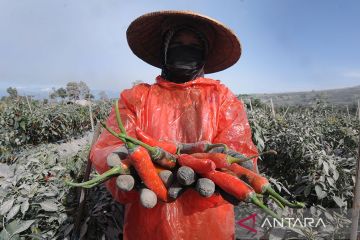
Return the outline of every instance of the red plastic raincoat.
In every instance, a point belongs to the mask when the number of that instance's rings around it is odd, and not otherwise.
[[[172,83],[158,76],[154,85],[141,84],[122,92],[119,104],[121,115],[129,135],[135,136],[135,126],[139,127],[147,134],[157,139],[188,143],[206,140],[216,143],[226,143],[230,148],[249,156],[256,154],[257,150],[251,139],[251,132],[243,104],[233,94],[230,90],[218,81],[206,78],[199,78],[182,84]],[[202,197],[194,190],[190,189],[183,193],[176,201],[169,203],[160,202],[152,209],[146,209],[140,205],[138,193],[134,191],[127,193],[122,192],[117,189],[114,178],[107,182],[107,187],[115,199],[121,203],[125,204],[124,239],[167,239],[171,240],[184,239],[202,239],[206,240],[215,239],[234,239],[235,230],[233,206],[225,201],[220,195],[216,194],[209,198]],[[104,130],[91,152],[91,159],[97,171],[101,173],[107,170],[106,156],[119,147],[123,143]],[[106,124],[115,129],[118,129],[113,108]]]

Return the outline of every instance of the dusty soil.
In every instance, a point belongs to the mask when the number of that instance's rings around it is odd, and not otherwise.
[[[56,145],[55,147],[58,152],[63,156],[65,157],[69,157],[74,155],[76,154],[84,148],[90,143],[92,138],[93,134],[92,132],[88,132],[82,137],[74,139],[71,139],[70,141]]]

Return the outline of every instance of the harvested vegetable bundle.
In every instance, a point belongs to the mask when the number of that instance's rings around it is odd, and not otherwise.
[[[156,140],[148,136],[137,127],[136,132],[138,139],[128,136],[122,123],[117,103],[115,105],[116,118],[121,132],[117,133],[102,122],[103,127],[113,135],[125,143],[128,154],[122,161],[117,154],[109,154],[107,162],[111,169],[89,181],[84,183],[68,183],[72,186],[91,187],[118,175],[116,183],[119,189],[123,191],[131,191],[135,185],[140,194],[140,203],[147,208],[153,208],[159,200],[166,202],[171,199],[176,200],[188,187],[195,187],[199,194],[204,197],[210,197],[214,192],[216,188],[228,199],[235,198],[232,202],[241,201],[250,202],[258,206],[266,213],[276,218],[280,218],[275,213],[264,205],[257,197],[257,193],[269,193],[278,203],[293,207],[301,207],[301,203],[290,203],[273,190],[266,178],[238,165],[268,152],[249,157],[245,156],[230,149],[224,144],[219,143],[213,144],[207,141],[192,143],[174,143]],[[246,178],[250,185],[246,184],[239,178]],[[221,171],[214,170],[219,168]]]

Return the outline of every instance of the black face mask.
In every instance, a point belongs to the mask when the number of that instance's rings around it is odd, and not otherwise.
[[[203,73],[204,61],[204,51],[200,48],[195,46],[189,45],[178,45],[180,46],[169,47],[167,51],[166,62],[163,68],[162,76],[166,78],[167,80],[178,83],[183,83],[194,79],[198,77],[203,76],[204,72]]]

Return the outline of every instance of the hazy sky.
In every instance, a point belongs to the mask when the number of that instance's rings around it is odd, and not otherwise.
[[[243,55],[237,64],[227,70],[206,76],[221,80],[236,93],[273,92],[293,91],[334,88],[360,85],[360,1],[336,0],[300,0],[224,0],[220,1],[192,0],[179,0],[175,1],[163,0],[26,0],[0,0],[0,88],[11,86],[22,88],[47,88],[64,86],[68,81],[85,81],[92,89],[119,90],[130,87],[133,81],[142,80],[151,84],[160,71],[137,58],[128,47],[125,34],[128,26],[135,18],[147,12],[166,9],[193,10],[215,18],[226,24],[236,32],[240,39],[243,47]]]

